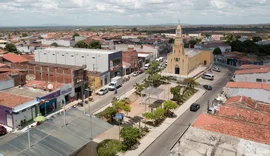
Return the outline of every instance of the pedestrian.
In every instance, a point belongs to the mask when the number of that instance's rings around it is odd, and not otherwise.
[[[115,96],[117,93],[117,89],[115,89]]]

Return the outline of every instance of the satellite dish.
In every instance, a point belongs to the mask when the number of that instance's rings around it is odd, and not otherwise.
[[[53,88],[53,85],[52,84],[48,84],[47,88],[50,90],[54,89]]]

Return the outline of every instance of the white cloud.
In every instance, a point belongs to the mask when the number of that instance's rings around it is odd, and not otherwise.
[[[199,23],[205,24],[210,23],[216,24],[221,23],[227,24],[232,23],[265,23],[270,21],[269,15],[270,11],[270,4],[269,0],[199,0],[0,0],[0,13],[7,16],[0,16],[0,26],[3,20],[6,25],[34,24],[39,24],[57,22],[56,24],[66,23],[67,24],[113,24],[150,24],[170,23],[175,22],[179,19],[184,23],[194,24]],[[18,14],[21,19],[19,24],[17,20]],[[132,21],[132,23],[126,23],[126,21]],[[31,17],[36,18],[35,20],[31,20]],[[75,22],[74,19],[78,19]]]

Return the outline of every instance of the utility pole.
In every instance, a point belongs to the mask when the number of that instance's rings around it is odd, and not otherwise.
[[[66,126],[66,109],[65,108],[66,102],[65,98],[63,101],[64,103],[64,126]]]
[[[28,139],[28,145],[30,149],[31,147],[30,134],[30,132],[29,125],[27,125]]]

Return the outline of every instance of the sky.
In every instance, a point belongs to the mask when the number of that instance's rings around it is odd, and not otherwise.
[[[32,26],[55,25],[84,25],[88,26],[95,25],[147,25],[158,24],[177,23],[179,19],[180,23],[193,24],[253,24],[270,23],[270,0],[0,0],[0,26]]]

